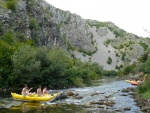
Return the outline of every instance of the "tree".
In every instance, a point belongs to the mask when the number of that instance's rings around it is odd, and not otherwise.
[[[145,72],[150,74],[150,58],[149,56],[145,63]]]
[[[40,64],[41,62],[37,60],[36,59],[37,49],[31,46],[25,44],[23,45],[17,50],[16,50],[12,56],[12,60],[14,68],[13,71],[13,76],[14,74],[13,79],[15,80],[12,80],[17,82],[14,82],[19,84],[17,85],[21,84],[20,85],[25,83],[27,82],[29,84],[35,84],[35,79],[40,78]]]
[[[13,46],[9,45],[9,44],[2,40],[0,40],[0,84],[1,82],[0,87],[8,86],[9,82],[8,84],[8,79],[11,75],[12,71],[13,66],[12,68],[11,55],[12,55],[14,51]]]
[[[60,86],[64,86],[62,85],[67,83],[64,82],[67,82],[66,79],[68,75],[66,74],[69,68],[71,68],[73,65],[73,61],[70,57],[68,53],[64,49],[58,48],[53,48],[55,49],[51,50],[49,54],[51,66],[50,64],[49,69],[49,73],[50,71],[49,75],[52,79],[50,84],[53,86],[59,87],[58,86],[58,85]],[[63,83],[62,81],[63,79]],[[61,83],[63,84],[60,84]]]

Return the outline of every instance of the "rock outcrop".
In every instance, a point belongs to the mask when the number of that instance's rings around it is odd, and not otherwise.
[[[46,46],[50,48],[55,46],[59,46],[64,48],[68,50],[68,51],[72,57],[79,58],[83,61],[87,61],[96,62],[100,65],[105,69],[110,70],[114,69],[118,69],[122,66],[131,63],[131,64],[137,61],[137,58],[139,58],[149,46],[150,40],[147,38],[142,38],[130,33],[128,33],[121,29],[111,22],[100,22],[93,20],[88,20],[82,19],[79,15],[70,13],[69,11],[64,11],[60,9],[54,7],[43,0],[18,0],[15,6],[15,11],[10,8],[5,8],[7,7],[2,5],[7,1],[1,0],[0,11],[0,34],[4,34],[7,30],[11,30],[21,41],[31,40],[38,46]],[[148,47],[146,48],[142,47],[144,43]]]

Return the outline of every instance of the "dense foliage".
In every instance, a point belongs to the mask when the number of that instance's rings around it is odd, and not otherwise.
[[[26,41],[24,36],[22,40],[22,35],[18,34],[19,33],[14,33],[9,30],[1,35],[0,39],[0,83],[1,81],[0,87],[17,87],[21,86],[26,83],[33,86],[38,86],[38,84],[45,85],[46,85],[51,88],[59,88],[77,86],[81,86],[90,85],[92,80],[101,77],[102,73],[102,67],[101,67],[96,63],[86,62],[82,62],[78,59],[72,59],[68,53],[67,51],[62,48],[57,47],[50,49],[46,47],[35,47],[31,41]]]

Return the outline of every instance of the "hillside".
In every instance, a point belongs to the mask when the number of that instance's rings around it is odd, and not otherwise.
[[[109,70],[119,69],[124,66],[136,62],[139,57],[150,47],[150,38],[143,38],[127,32],[118,27],[111,22],[101,22],[94,20],[88,20],[82,19],[79,15],[70,13],[69,11],[65,11],[56,8],[46,2],[42,0],[19,0],[14,3],[14,7],[10,7],[8,3],[4,0],[0,0],[0,34],[2,35],[9,30],[13,32],[15,36],[16,40],[24,41],[28,40],[32,40],[36,46],[46,46],[50,48],[55,46],[59,46],[66,49],[70,54],[74,58],[79,58],[83,61],[87,61],[96,62],[104,68],[104,69]]]

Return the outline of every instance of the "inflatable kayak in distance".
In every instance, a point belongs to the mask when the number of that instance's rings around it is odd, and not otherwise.
[[[14,93],[11,92],[12,97],[16,100],[24,101],[28,101],[41,102],[47,102],[47,101],[51,102],[57,99],[57,97],[58,99],[61,93],[59,92],[60,93],[51,94],[47,94],[43,96],[39,96],[36,94],[24,96],[20,94]]]
[[[130,81],[131,85],[139,85],[139,82],[137,81]]]
[[[130,83],[132,81],[130,80],[125,80],[125,82]]]

